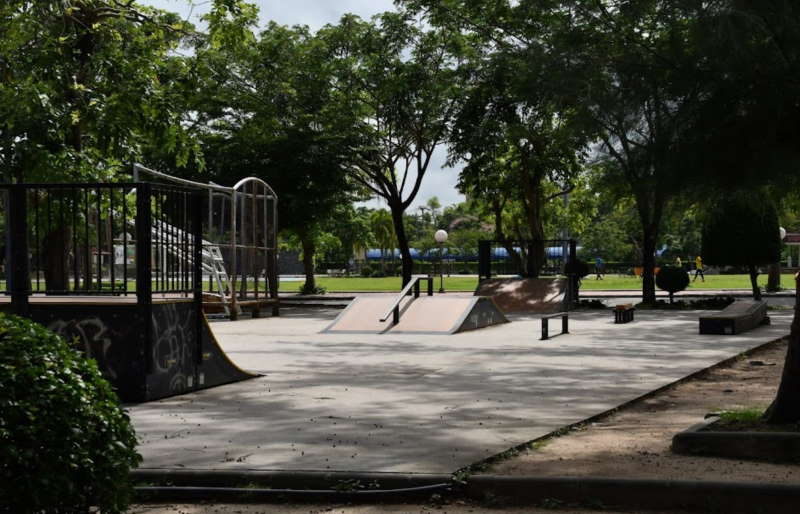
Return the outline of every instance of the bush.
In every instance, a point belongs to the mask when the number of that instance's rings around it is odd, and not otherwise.
[[[298,290],[300,294],[305,295],[320,295],[325,294],[327,290],[325,287],[318,286],[310,287],[305,281]]]
[[[368,264],[364,264],[361,268],[360,272],[361,276],[366,278],[371,276],[373,272],[373,267]]]
[[[601,301],[596,299],[588,300],[583,299],[579,301],[576,307],[579,309],[607,309],[608,307]]]
[[[129,502],[132,490],[128,472],[142,460],[135,450],[136,438],[128,417],[120,407],[118,398],[93,361],[86,358],[57,335],[26,319],[0,314],[0,463],[0,512],[86,513],[93,504],[105,512],[124,512]]]
[[[372,272],[370,276],[372,278],[382,278],[386,276],[384,272],[380,270],[376,270]]]
[[[671,267],[662,267],[656,276],[656,285],[661,289],[669,292],[671,304],[673,301],[673,293],[686,289],[690,282],[689,275],[683,268]]]

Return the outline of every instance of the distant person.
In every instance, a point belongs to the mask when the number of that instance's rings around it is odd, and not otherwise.
[[[675,260],[675,265],[677,268],[682,269],[682,261],[680,257],[678,255]]]
[[[598,256],[595,260],[596,280],[601,280],[604,278],[602,277],[604,270],[604,263],[603,259]]]
[[[693,280],[695,282],[699,274],[702,282],[704,282],[704,274],[702,258],[699,254],[695,259],[695,274]]]

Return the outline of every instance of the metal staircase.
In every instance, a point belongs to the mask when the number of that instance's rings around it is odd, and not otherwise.
[[[201,267],[204,273],[211,275],[217,291],[215,295],[220,298],[226,317],[231,315],[231,297],[234,293],[221,251],[218,245],[205,240],[202,240],[202,258]],[[155,222],[151,228],[151,233],[153,241],[180,260],[192,264],[194,259],[191,253],[188,257],[180,244],[175,244],[175,241],[184,241],[186,235],[184,231],[161,220]],[[241,314],[241,308],[237,305],[235,314]]]

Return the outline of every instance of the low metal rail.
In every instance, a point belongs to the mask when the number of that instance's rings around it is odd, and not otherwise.
[[[420,281],[424,280],[428,282],[427,293],[428,297],[433,295],[433,277],[423,276],[413,277],[414,278],[406,285],[386,312],[383,317],[380,318],[380,322],[384,322],[388,320],[391,315],[393,319],[392,324],[395,325],[399,322],[401,314],[400,309],[400,304],[404,298],[413,292],[414,298],[418,298],[420,295]]]
[[[561,317],[562,323],[562,329],[561,333],[555,335],[569,334],[568,325],[568,312],[561,312],[542,317],[542,335],[541,340],[546,340],[550,338],[548,330],[548,323],[550,319],[554,318]]]

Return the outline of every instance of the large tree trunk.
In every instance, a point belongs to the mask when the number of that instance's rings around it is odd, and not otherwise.
[[[314,267],[315,243],[312,236],[307,231],[300,234],[300,236],[303,253],[303,264],[305,276],[305,284],[303,290],[307,293],[313,293],[316,289],[316,285]]]
[[[767,292],[774,292],[780,290],[781,284],[781,264],[779,263],[769,264],[768,271],[768,280],[766,288]]]
[[[753,295],[754,300],[760,301],[762,298],[761,294],[760,289],[757,282],[758,272],[758,268],[754,265],[749,265],[749,273]]]
[[[404,228],[403,215],[403,209],[399,204],[390,203],[389,207],[391,212],[394,227],[402,262],[402,283],[403,287],[411,281],[413,270],[413,262],[411,257],[409,245],[406,233]]]
[[[544,235],[542,216],[543,193],[541,184],[542,178],[538,174],[534,174],[525,181],[523,203],[526,213],[528,227],[530,231],[532,242],[527,250],[526,261],[525,276],[534,278],[538,277],[545,260]]]
[[[69,253],[72,239],[70,227],[63,227],[49,233],[44,240],[44,249],[46,266],[44,270],[46,287],[48,291],[60,292],[67,291],[69,287],[68,260],[67,257]]]
[[[656,304],[655,277],[654,278],[655,267],[656,235],[644,230],[643,236],[642,261],[643,268],[642,277],[642,302],[646,304]]]
[[[775,399],[763,415],[766,422],[772,424],[795,423],[800,422],[800,293],[797,289],[798,274],[795,278],[796,283],[795,310],[789,338],[789,344],[785,360],[781,381]]]

